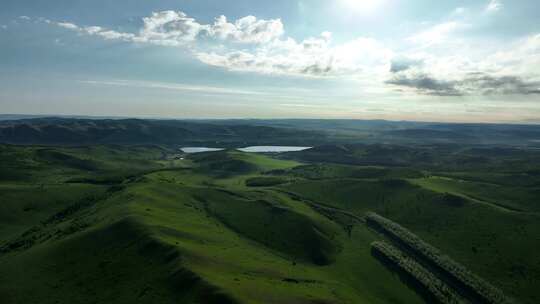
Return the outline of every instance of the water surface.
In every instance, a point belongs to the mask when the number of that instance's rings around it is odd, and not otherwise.
[[[274,153],[293,152],[306,150],[313,148],[311,147],[289,146],[251,146],[243,148],[239,148],[236,150],[249,153]],[[185,153],[191,154],[196,153],[209,152],[222,151],[226,149],[222,148],[197,147],[184,147],[179,150]]]
[[[238,149],[239,151],[251,153],[272,153],[293,152],[306,150],[312,148],[312,147],[287,146],[249,146],[251,147],[242,148]]]
[[[199,147],[184,147],[180,149],[180,150],[185,153],[191,154],[195,153],[210,152],[221,151],[225,149],[221,148],[217,148]]]

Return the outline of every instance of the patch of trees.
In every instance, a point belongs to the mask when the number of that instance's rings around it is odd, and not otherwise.
[[[283,184],[288,182],[288,180],[283,178],[275,177],[253,177],[255,178],[250,178],[246,180],[245,184],[249,187],[268,187]]]
[[[372,242],[372,252],[375,256],[379,257],[395,266],[400,270],[404,272],[431,295],[438,303],[449,304],[466,303],[453,289],[451,289],[448,285],[438,278],[432,273],[426,269],[412,258],[408,256],[395,247],[383,241]]]
[[[410,186],[410,183],[405,180],[401,179],[392,178],[388,179],[384,179],[382,180],[382,184],[387,187],[394,188],[399,188],[403,187]]]
[[[367,225],[381,232],[401,246],[408,250],[431,267],[446,277],[463,292],[474,298],[475,302],[495,304],[502,303],[513,303],[510,299],[505,296],[501,291],[490,284],[470,271],[462,265],[442,253],[437,249],[424,241],[407,229],[392,221],[372,212],[366,213],[366,221]]]
[[[440,198],[440,200],[441,202],[450,206],[457,207],[461,207],[467,204],[467,200],[464,198],[463,197],[448,193],[444,193]]]

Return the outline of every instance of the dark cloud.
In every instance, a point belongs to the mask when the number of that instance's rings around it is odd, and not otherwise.
[[[413,67],[415,67],[419,66],[423,64],[423,62],[418,60],[414,60],[406,58],[394,58],[391,63],[390,72],[395,73],[396,73],[408,70]]]
[[[540,81],[528,81],[516,76],[501,76],[497,77],[481,73],[474,73],[469,75],[461,84],[465,87],[471,86],[473,89],[476,87],[483,92],[484,95],[491,95],[496,94],[500,95],[517,94],[529,95],[532,94],[540,94]]]
[[[448,96],[481,95],[527,95],[540,94],[540,81],[529,81],[517,76],[494,76],[483,73],[470,73],[460,80],[446,80],[436,79],[427,74],[417,73],[412,73],[394,72],[394,76],[385,83],[399,87],[412,88],[423,94],[429,95]]]
[[[313,64],[302,69],[301,73],[304,74],[319,75],[323,75],[327,74],[332,71],[332,67],[329,63],[329,65],[323,65],[319,63],[315,64]]]
[[[455,83],[451,81],[441,81],[433,78],[425,74],[409,75],[403,74],[395,75],[395,76],[385,83],[393,85],[400,87],[405,87],[412,88],[416,89],[419,93],[428,95],[449,96],[458,96],[463,95],[455,87]]]

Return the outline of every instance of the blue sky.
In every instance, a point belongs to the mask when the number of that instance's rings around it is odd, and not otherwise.
[[[37,0],[27,1],[3,0],[0,7],[0,113],[97,115],[181,118],[340,118],[483,122],[540,122],[540,12],[534,0],[429,1],[425,0],[366,0],[182,1],[178,0],[130,1]]]

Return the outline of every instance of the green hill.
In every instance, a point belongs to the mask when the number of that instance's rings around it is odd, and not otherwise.
[[[114,184],[100,185],[67,182],[74,172],[87,179],[96,173],[70,164],[71,157],[82,159],[79,148],[63,148],[55,152],[70,156],[64,172],[49,158],[35,157],[36,166],[49,171],[49,183],[43,186],[46,191],[58,190],[47,195],[47,201],[40,200],[36,195],[24,197],[21,193],[2,192],[2,201],[10,201],[2,206],[7,213],[21,209],[16,199],[29,201],[36,200],[49,207],[34,214],[35,219],[21,222],[13,220],[10,229],[3,230],[0,254],[0,277],[4,283],[0,288],[5,303],[86,303],[89,299],[95,302],[134,303],[384,303],[404,298],[410,303],[421,303],[420,298],[369,255],[369,244],[376,236],[366,228],[352,237],[338,224],[310,208],[271,188],[253,189],[237,182],[267,171],[294,166],[292,162],[275,160],[264,156],[232,152],[218,153],[211,157],[198,155],[185,161],[185,167],[168,167],[161,162],[159,148],[145,148],[139,155],[154,165],[147,171],[133,170],[130,177]],[[90,159],[100,166],[97,171],[110,172],[106,165],[114,158],[113,147],[91,148],[84,159]],[[232,160],[244,162],[249,170],[232,170],[231,175],[211,174],[215,168],[209,164]],[[40,148],[21,148],[33,156]],[[9,147],[10,153],[19,152],[16,147]],[[231,169],[219,167],[218,171]]]
[[[499,169],[516,155],[492,156],[493,174],[465,164],[453,171],[446,166],[422,163],[417,165],[399,166],[335,164],[328,162],[310,163],[287,160],[303,154],[277,155],[250,154],[231,150],[188,155],[183,159],[170,159],[178,153],[175,149],[157,146],[119,146],[106,145],[72,147],[0,146],[0,264],[0,295],[3,303],[325,303],[426,303],[425,291],[410,282],[397,270],[373,255],[372,243],[379,244],[385,236],[365,223],[365,213],[373,211],[399,224],[519,302],[535,303],[539,300],[536,289],[540,263],[534,249],[540,246],[537,236],[540,222],[533,202],[526,201],[535,194],[534,176],[521,185],[499,183],[490,189],[508,190],[505,195],[497,195],[480,187],[485,179],[505,181],[520,168],[507,166],[507,170]],[[402,264],[428,277],[440,278],[413,256],[404,258]],[[339,149],[354,158],[372,155],[381,146]],[[408,150],[401,159],[411,162],[425,151],[421,148],[385,147],[389,151]],[[441,176],[466,176],[475,180],[453,179],[451,183],[441,183]],[[338,153],[333,149],[323,148],[316,153]],[[510,200],[521,210],[508,208]],[[528,191],[519,194],[515,187],[522,187]]]

